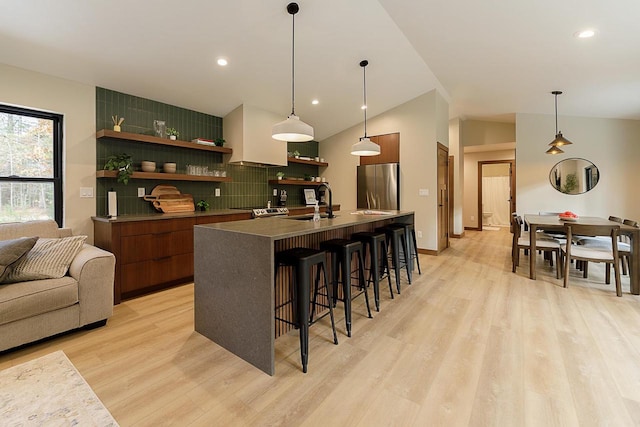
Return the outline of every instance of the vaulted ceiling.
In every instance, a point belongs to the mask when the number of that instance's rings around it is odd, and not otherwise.
[[[362,59],[368,59],[367,78],[369,118],[435,88],[450,102],[450,117],[511,121],[517,112],[553,114],[553,89],[565,92],[558,100],[560,115],[640,119],[640,33],[637,29],[640,5],[637,0],[606,2],[591,0],[484,2],[465,0],[301,0],[296,20],[296,114],[314,127],[319,141],[362,121]],[[241,0],[136,0],[35,2],[20,0],[4,0],[0,23],[0,62],[221,116],[244,102],[287,116],[291,109],[291,52],[292,18],[286,11],[287,1]],[[579,39],[572,34],[586,28],[596,29],[595,38]],[[215,64],[220,56],[230,61],[225,68]],[[318,105],[311,105],[311,99],[319,99]]]

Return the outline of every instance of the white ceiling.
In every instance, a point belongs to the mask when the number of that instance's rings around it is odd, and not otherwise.
[[[317,141],[362,122],[362,71],[358,62],[368,58],[367,77],[368,118],[435,88],[450,102],[450,117],[512,121],[516,112],[553,114],[553,90],[564,91],[557,104],[561,115],[640,119],[640,2],[636,0],[605,2],[598,0],[477,1],[469,0],[301,0],[296,20],[296,113],[315,128]],[[240,0],[135,0],[38,2],[19,0],[3,0],[0,18],[0,55],[4,63],[221,116],[245,102],[287,116],[291,108],[291,16],[285,11],[288,1]],[[572,33],[588,27],[597,29],[596,38],[585,40],[574,38]],[[222,55],[230,61],[226,68],[218,67],[215,62]],[[316,107],[309,103],[314,97],[321,101]]]

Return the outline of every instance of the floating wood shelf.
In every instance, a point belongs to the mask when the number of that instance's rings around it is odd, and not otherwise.
[[[280,185],[289,185],[310,186],[318,186],[324,183],[320,182],[313,181],[299,180],[291,180],[283,179],[281,180],[269,180],[268,182],[269,184]]]
[[[193,142],[177,140],[171,140],[167,138],[160,138],[155,136],[123,132],[118,132],[106,129],[96,132],[96,139],[109,138],[122,140],[162,145],[214,152],[225,154],[231,154],[233,149],[222,147],[198,144]]]
[[[233,180],[229,177],[224,177],[204,176],[198,175],[176,174],[156,172],[134,172],[129,179],[145,179],[164,180],[187,181],[214,182],[230,182]],[[96,174],[96,178],[117,178],[117,171],[105,170],[99,170]]]
[[[314,160],[306,160],[293,157],[287,157],[288,163],[294,163],[312,165],[316,166],[327,167],[329,163],[323,162],[318,162]]]

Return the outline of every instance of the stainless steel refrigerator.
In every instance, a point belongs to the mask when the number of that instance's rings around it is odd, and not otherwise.
[[[365,165],[357,167],[357,209],[363,209],[400,210],[400,184],[399,182],[400,172],[398,163],[389,163],[387,164]]]

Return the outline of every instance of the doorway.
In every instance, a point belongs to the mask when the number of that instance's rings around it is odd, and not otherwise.
[[[479,230],[494,230],[510,226],[511,213],[515,211],[515,160],[499,160],[497,161],[482,161],[478,162],[478,210],[477,214]]]
[[[437,175],[438,197],[437,201],[438,205],[437,216],[437,238],[438,252],[442,251],[449,247],[449,213],[450,209],[449,204],[449,156],[448,147],[447,147],[438,142],[437,147]]]

